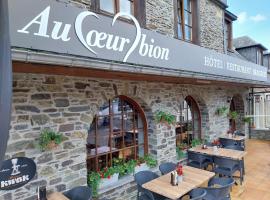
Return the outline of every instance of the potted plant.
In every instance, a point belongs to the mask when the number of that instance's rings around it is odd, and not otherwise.
[[[243,120],[244,123],[251,123],[252,122],[252,118],[250,117],[244,117]]]
[[[50,129],[44,129],[43,131],[42,129],[39,139],[39,146],[42,151],[55,149],[63,140],[63,138],[62,134],[54,131]]]
[[[237,119],[239,114],[235,111],[230,111],[232,112],[228,112],[230,113],[228,114],[230,119],[235,120]]]
[[[217,108],[216,113],[216,114],[220,116],[224,115],[228,112],[228,108],[225,106],[224,106]]]
[[[99,173],[97,172],[90,172],[88,175],[87,182],[88,186],[90,186],[92,190],[93,196],[95,199],[98,195],[98,191],[99,185],[101,178]]]
[[[191,143],[192,147],[195,147],[202,144],[202,141],[199,139],[193,139]]]
[[[155,167],[157,164],[157,162],[152,156],[148,155],[143,156],[145,157],[140,157],[137,161],[134,171],[135,174],[140,171],[149,170],[151,168]]]
[[[186,157],[186,154],[183,149],[182,150],[179,146],[177,147],[176,148],[177,159],[180,160]]]
[[[174,124],[176,120],[176,117],[175,116],[170,114],[163,111],[157,111],[155,114],[155,121],[158,123],[164,123],[168,125]]]
[[[111,185],[112,185],[118,181],[119,177],[118,167],[111,167],[107,168],[107,167],[105,168],[101,171],[99,172],[101,179],[100,178],[100,183],[98,188],[102,188],[107,187]]]

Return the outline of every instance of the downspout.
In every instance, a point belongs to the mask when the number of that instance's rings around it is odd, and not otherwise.
[[[0,60],[0,168],[5,155],[8,140],[9,136],[10,123],[11,113],[12,89],[12,75],[11,52],[10,44],[9,25],[8,4],[8,0],[1,0],[0,3]]]

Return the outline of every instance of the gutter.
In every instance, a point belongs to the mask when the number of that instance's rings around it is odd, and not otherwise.
[[[136,65],[125,63],[111,61],[98,59],[93,59],[89,58],[58,54],[53,53],[36,51],[23,49],[12,49],[12,60],[15,61],[30,63],[35,63],[53,65],[58,65],[70,67],[93,69],[105,70],[118,72],[137,73],[152,75],[167,76],[183,78],[189,78],[205,80],[220,81],[226,82],[239,83],[260,86],[270,86],[270,82],[265,82],[243,79],[236,78],[224,76],[215,75],[203,73],[193,72],[183,70],[179,70],[166,68],[159,68],[150,66]]]

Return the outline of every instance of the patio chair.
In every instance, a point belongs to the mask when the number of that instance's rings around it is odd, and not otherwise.
[[[240,182],[242,185],[243,179],[243,167],[241,161],[229,159],[228,158],[214,157],[214,172],[220,175],[225,176],[232,178],[234,173],[237,171],[241,172],[240,173]]]
[[[176,169],[176,164],[171,162],[166,162],[168,163],[164,163],[159,166],[159,169],[162,175],[166,174]]]
[[[244,136],[246,135],[239,130],[235,130],[237,131],[234,131],[234,134],[238,136]]]
[[[195,188],[197,189],[193,189],[189,194],[190,198],[190,200],[203,200],[203,197],[205,197],[207,193],[205,189],[201,188]]]
[[[143,184],[148,182],[159,177],[158,175],[151,171],[141,171],[135,174],[135,181],[137,184],[138,193],[137,194],[137,199],[140,200],[165,200],[166,198],[162,196],[155,193],[153,193],[148,190],[143,188],[142,186]]]
[[[244,147],[237,145],[233,145],[231,146],[227,146],[223,148],[236,150],[240,151],[244,151]],[[241,163],[242,171],[243,169],[243,174],[245,174],[245,167],[243,166],[245,166],[244,162],[244,158],[243,158],[240,163]]]
[[[92,198],[92,191],[90,187],[84,186],[80,186],[76,187],[70,190],[63,193],[64,195],[65,196],[71,200],[91,200]]]
[[[207,165],[212,165],[213,162],[212,157],[198,153],[190,151],[188,151],[188,161],[187,165],[193,167],[201,169],[205,169],[209,166]]]
[[[222,147],[230,146],[234,145],[238,145],[237,144],[234,140],[224,138],[220,138],[219,141],[221,143]]]
[[[234,183],[235,182],[233,178],[212,178],[209,182],[207,188],[203,188],[206,190],[206,194],[203,198],[203,200],[229,200],[231,199],[230,194],[231,188]]]

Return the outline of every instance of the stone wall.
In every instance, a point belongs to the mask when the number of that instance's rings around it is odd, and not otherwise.
[[[146,0],[146,27],[151,30],[157,31],[171,36],[173,37],[174,33],[174,9],[173,0],[157,0],[153,1],[149,0]]]
[[[253,139],[266,140],[270,140],[270,130],[265,130],[253,129],[255,130],[251,130],[250,134],[250,138]]]
[[[224,53],[224,10],[221,8],[211,0],[200,0],[200,29],[201,45],[204,47],[208,48],[213,49],[219,52]]]
[[[82,185],[86,184],[86,143],[87,131],[92,121],[93,117],[104,103],[118,95],[125,95],[133,99],[140,104],[145,111],[148,122],[148,140],[149,152],[157,159],[159,163],[176,160],[175,143],[175,127],[156,124],[153,118],[153,113],[158,110],[163,110],[175,114],[179,111],[179,104],[186,96],[191,95],[198,104],[202,117],[202,136],[209,135],[213,137],[225,132],[229,126],[229,122],[226,116],[218,116],[215,114],[217,108],[223,105],[229,106],[227,100],[227,96],[233,96],[237,94],[245,96],[246,88],[236,87],[196,86],[155,82],[144,82],[73,77],[29,74],[14,74],[12,117],[10,133],[10,137],[6,154],[6,159],[17,156],[24,156],[33,158],[37,165],[37,174],[34,180],[25,186],[12,192],[0,192],[0,200],[19,199],[36,199],[36,186],[47,185],[48,191],[61,191],[66,190],[78,185]],[[56,150],[42,152],[37,146],[37,142],[41,130],[47,127],[51,128],[64,134],[66,139]],[[118,194],[121,196],[130,194],[127,191],[135,190],[134,183],[128,183],[115,193],[114,197]]]

